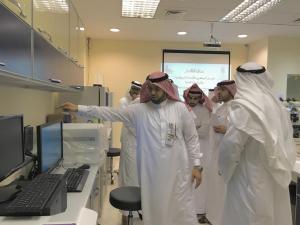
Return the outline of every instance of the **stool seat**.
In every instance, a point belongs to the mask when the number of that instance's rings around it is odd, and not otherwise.
[[[120,148],[110,148],[108,152],[107,153],[107,157],[111,157],[120,156],[120,152],[121,152]]]
[[[111,205],[118,209],[128,211],[136,211],[141,210],[141,192],[139,187],[133,186],[125,186],[114,189],[110,193],[110,198],[109,198]]]

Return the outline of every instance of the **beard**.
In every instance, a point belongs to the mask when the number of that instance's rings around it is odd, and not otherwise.
[[[151,98],[152,103],[157,104],[159,104],[165,100],[166,100],[167,96],[165,93],[163,96],[162,94],[162,96],[158,98],[152,97]]]

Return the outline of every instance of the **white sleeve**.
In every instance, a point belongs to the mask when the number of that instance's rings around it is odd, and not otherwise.
[[[105,121],[118,122],[122,122],[134,126],[135,123],[134,118],[134,111],[136,110],[132,110],[133,107],[128,108],[124,109],[116,109],[111,107],[101,106],[90,106],[78,105],[78,110],[77,115],[84,117],[101,119]]]
[[[201,157],[200,146],[195,124],[193,117],[192,117],[190,112],[185,108],[185,110],[182,114],[183,128],[183,135],[185,142],[186,147],[189,155],[190,162],[193,162],[193,166],[200,166],[201,164]]]
[[[210,114],[208,110],[206,110],[201,116],[201,124],[200,128],[197,129],[197,131],[199,138],[208,138],[209,134],[210,124]]]
[[[120,104],[119,108],[120,107],[122,109],[124,109],[128,107],[128,103],[126,98],[124,97],[122,98],[121,98],[119,102]]]
[[[220,144],[219,166],[219,170],[220,174],[224,179],[225,182],[228,183],[234,173],[235,169],[240,162],[241,153],[243,152],[245,145],[246,141],[247,141],[249,136],[245,133],[244,132],[237,129],[233,126],[229,126],[228,130],[227,131]]]

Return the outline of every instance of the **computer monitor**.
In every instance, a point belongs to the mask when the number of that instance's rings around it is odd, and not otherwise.
[[[63,147],[62,126],[62,122],[50,122],[52,123],[48,123],[38,126],[37,127],[37,143],[38,165],[38,172],[41,173],[49,172],[59,165],[60,162],[63,158]]]
[[[23,145],[23,115],[16,115],[12,116],[0,116],[0,174],[0,182],[7,177],[15,171],[20,168],[20,167],[24,161],[25,157]]]

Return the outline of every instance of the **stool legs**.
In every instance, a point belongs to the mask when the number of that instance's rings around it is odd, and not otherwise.
[[[133,216],[132,211],[129,211],[128,218],[128,225],[132,225],[133,223]]]
[[[110,157],[110,168],[111,180],[111,184],[114,184],[113,170],[113,157]]]

